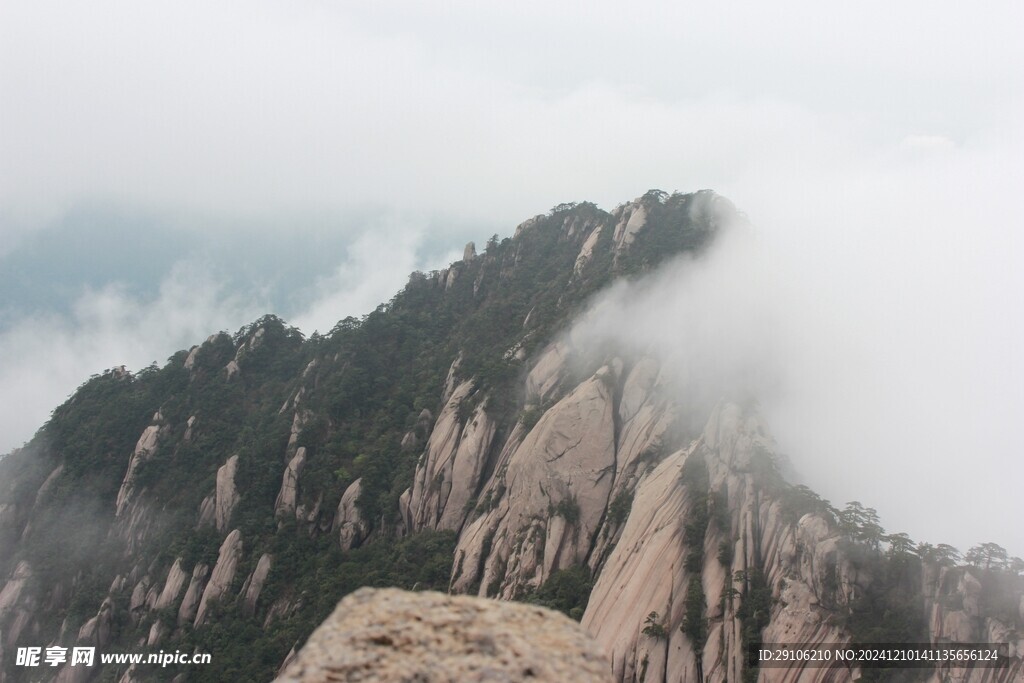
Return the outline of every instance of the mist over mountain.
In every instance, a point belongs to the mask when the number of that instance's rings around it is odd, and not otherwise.
[[[220,329],[235,329],[270,310],[300,325],[307,334],[327,331],[344,315],[363,315],[394,294],[412,271],[447,264],[459,254],[445,238],[460,235],[457,221],[436,227],[425,217],[402,216],[383,210],[342,218],[291,218],[287,230],[257,229],[258,223],[240,228],[196,218],[193,223],[151,213],[95,208],[70,214],[58,224],[31,234],[0,259],[0,289],[5,295],[0,310],[0,394],[11,409],[0,418],[0,451],[6,452],[25,443],[58,403],[63,401],[87,377],[120,364],[137,371]]]
[[[588,202],[561,204],[518,225],[513,236],[465,246],[462,259],[441,270],[412,273],[401,292],[362,318],[347,317],[323,334],[305,335],[272,314],[211,337],[135,374],[119,367],[88,380],[57,410],[29,444],[0,461],[0,632],[5,653],[31,643],[214,652],[213,666],[188,670],[189,680],[266,680],[285,665],[340,597],[364,585],[446,590],[548,605],[579,619],[608,658],[617,681],[648,677],[754,680],[760,673],[746,659],[747,648],[762,642],[1010,642],[1010,659],[996,680],[1015,680],[1024,666],[1014,634],[1020,629],[1024,566],[994,517],[985,519],[985,537],[953,547],[943,533],[957,528],[934,507],[926,525],[938,538],[898,532],[874,500],[916,496],[906,485],[885,490],[876,480],[846,501],[826,499],[792,479],[816,461],[841,470],[844,449],[808,450],[845,423],[806,421],[776,433],[769,417],[814,406],[801,396],[808,374],[801,352],[828,337],[814,326],[767,261],[756,231],[728,200],[708,190],[687,194],[653,190],[608,212]],[[140,667],[123,673],[128,681],[158,680],[187,672],[174,666],[158,672]],[[892,450],[863,454],[857,466],[873,472],[896,459]],[[115,674],[65,666],[53,680],[70,681]],[[789,673],[829,681],[840,672],[829,667]],[[4,679],[22,680],[25,672],[3,656]],[[972,517],[958,510],[963,533],[978,532]],[[937,681],[948,668],[920,674]]]
[[[1024,307],[1024,201],[1024,3],[996,0],[977,6],[946,0],[833,4],[786,0],[760,5],[592,1],[585,6],[529,0],[503,5],[454,0],[438,6],[403,0],[368,3],[6,0],[0,4],[0,533],[0,681],[270,680],[344,597],[365,605],[364,586],[453,592],[408,603],[460,605],[461,593],[552,607],[581,622],[576,631],[614,681],[773,681],[915,680],[996,683],[1024,679],[1019,484],[1024,478]],[[742,655],[751,645],[801,640],[847,646],[873,642],[1006,642],[1010,662],[1001,670],[757,669]],[[21,667],[19,648],[81,646],[113,652],[206,651],[215,657],[210,667]]]
[[[910,430],[927,441],[899,440],[901,452],[939,452],[942,466],[903,468],[892,479],[922,479],[955,496],[956,476],[1000,473],[1004,492],[1019,473],[998,456],[1024,447],[1006,424],[1022,412],[1024,329],[1015,295],[1024,288],[1021,272],[1022,90],[1017,77],[1024,55],[1013,29],[1024,21],[1019,3],[995,2],[982,13],[953,3],[837,8],[793,0],[763,8],[685,7],[643,1],[634,14],[639,30],[624,30],[621,7],[597,1],[585,12],[522,2],[514,12],[455,2],[437,17],[408,2],[377,3],[373,8],[329,7],[155,5],[144,9],[113,0],[86,7],[15,1],[4,3],[0,24],[0,90],[10,102],[0,135],[0,397],[9,408],[0,420],[0,452],[17,447],[84,378],[119,364],[136,371],[220,329],[233,330],[269,310],[309,334],[348,315],[361,316],[396,292],[410,270],[441,268],[466,241],[504,232],[523,216],[570,198],[589,198],[603,208],[671,180],[680,189],[713,187],[750,214],[784,291],[785,311],[805,312],[816,320],[787,320],[789,331],[807,326],[819,334],[787,340],[808,361],[800,401],[772,418],[776,429],[799,428],[806,410],[838,406],[814,423],[847,419],[841,439],[824,431],[807,450],[820,452],[864,441],[865,453],[889,450],[906,406],[930,404]],[[179,322],[175,331],[144,320],[143,309]],[[971,451],[976,466],[956,468],[950,454]],[[196,288],[196,303],[174,295],[183,283]],[[855,397],[859,414],[839,408]]]

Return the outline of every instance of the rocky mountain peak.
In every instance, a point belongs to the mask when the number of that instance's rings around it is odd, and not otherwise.
[[[678,254],[700,255],[738,214],[727,200],[709,191],[687,194],[652,191],[607,213],[590,203],[562,204],[519,225],[513,237],[489,240],[480,254],[470,242],[461,260],[438,272],[413,274],[401,292],[362,319],[345,318],[326,335],[309,338],[272,315],[178,353],[163,368],[98,376],[85,383],[26,447],[0,461],[0,647],[5,654],[27,645],[87,643],[111,647],[213,652],[215,662],[202,673],[212,680],[268,680],[344,596],[367,584],[438,590],[547,605],[576,618],[595,637],[614,680],[752,680],[745,649],[759,642],[864,643],[883,639],[955,642],[994,640],[1011,643],[1011,662],[1000,676],[938,668],[934,680],[1016,680],[1023,676],[1024,568],[994,553],[966,554],[886,535],[869,508],[840,510],[786,479],[767,426],[755,411],[730,400],[707,406],[666,379],[659,359],[620,349],[582,348],[568,331],[597,294],[619,277],[642,277]],[[842,671],[781,670],[779,680],[844,680]],[[21,676],[7,656],[0,661],[0,678]],[[121,681],[142,681],[146,674],[132,669]]]

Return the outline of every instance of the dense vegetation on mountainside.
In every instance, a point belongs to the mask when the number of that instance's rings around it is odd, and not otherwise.
[[[497,444],[518,424],[531,428],[549,406],[524,406],[523,377],[527,364],[615,277],[636,277],[676,254],[707,247],[716,227],[703,210],[708,196],[650,192],[640,199],[647,221],[627,249],[616,248],[613,217],[591,204],[565,204],[524,224],[515,238],[491,238],[483,251],[437,273],[414,273],[401,293],[361,319],[342,319],[329,334],[307,338],[275,316],[266,316],[233,334],[219,333],[199,347],[132,375],[120,369],[89,379],[52,417],[27,447],[0,461],[0,549],[0,579],[10,577],[24,562],[32,569],[24,590],[1,620],[20,608],[33,615],[15,644],[69,644],[109,600],[107,651],[145,651],[147,637],[159,632],[160,649],[214,653],[212,665],[188,668],[189,681],[266,680],[346,593],[364,585],[446,590],[452,573],[456,534],[432,531],[408,532],[399,513],[399,498],[409,486],[432,421],[441,409],[442,393],[454,358],[458,377],[475,379],[474,391],[459,408],[467,417],[483,399],[498,428]],[[873,511],[856,503],[839,512],[805,488],[788,485],[767,456],[756,473],[766,493],[779,498],[790,523],[809,511],[824,515],[848,537],[847,553],[871,575],[884,577],[853,602],[827,605],[858,642],[923,639],[925,624],[919,607],[921,564],[951,565],[960,560],[948,546],[916,546],[903,535],[885,535]],[[244,548],[229,588],[198,627],[179,616],[180,591],[164,609],[141,608],[131,588],[148,579],[158,592],[177,559],[188,574],[197,565],[215,566],[227,529],[238,530]],[[681,483],[706,505],[687,521],[685,565],[699,577],[707,531],[727,529],[728,501],[723,491],[709,490],[706,464],[696,457],[686,466]],[[595,579],[583,565],[555,571],[544,584],[515,596],[581,618]],[[1021,590],[1020,567],[994,547],[979,547],[966,559],[976,566],[985,605],[998,612],[1001,597]],[[746,643],[758,643],[774,601],[764,576],[754,569],[735,582]],[[240,496],[225,530],[201,521],[199,512],[218,483],[218,470],[237,454],[234,483]],[[357,505],[366,526],[351,549],[339,546],[335,514],[345,490],[357,479],[362,483]],[[688,587],[683,630],[700,651],[707,636],[706,599],[698,579]],[[282,471],[298,448],[306,453],[292,508],[281,514]],[[122,486],[129,457],[146,428],[157,434],[153,455],[139,460],[129,492]],[[254,608],[238,594],[265,554],[274,562]],[[606,518],[615,527],[626,522],[633,492],[625,489],[610,503]],[[169,681],[181,668],[138,671],[142,677]],[[728,567],[733,548],[724,542],[710,553]],[[580,510],[564,500],[555,512],[569,523]],[[590,260],[580,267],[581,244],[594,235]],[[664,627],[655,613],[647,626],[655,636]],[[101,679],[117,680],[123,672],[109,669]],[[1,663],[13,675],[11,657]],[[667,454],[651,452],[652,463]]]
[[[436,414],[451,360],[460,356],[459,375],[476,377],[480,394],[490,393],[489,411],[501,417],[503,430],[512,426],[522,410],[515,388],[523,359],[549,341],[612,277],[643,272],[680,250],[702,248],[709,240],[708,224],[691,207],[702,196],[650,192],[644,199],[652,215],[631,249],[616,264],[611,225],[604,227],[585,272],[567,285],[583,238],[610,216],[590,203],[561,205],[524,225],[522,238],[491,239],[482,253],[440,273],[414,273],[401,293],[361,319],[345,318],[327,335],[306,338],[275,316],[266,316],[232,335],[219,333],[192,354],[191,368],[185,368],[186,350],[133,375],[118,369],[89,379],[52,417],[27,447],[0,462],[0,482],[11,489],[4,498],[32,511],[32,521],[19,540],[0,538],[13,551],[0,558],[0,575],[9,576],[22,559],[33,567],[32,583],[44,594],[38,631],[45,641],[75,633],[106,598],[112,576],[129,576],[143,557],[147,566],[166,569],[176,557],[186,566],[215,563],[223,535],[209,526],[197,529],[196,514],[227,457],[239,454],[236,484],[241,496],[230,525],[240,530],[245,550],[234,581],[239,584],[265,552],[275,560],[256,615],[245,615],[238,604],[219,603],[202,629],[184,623],[161,647],[215,651],[214,665],[191,671],[194,680],[265,679],[344,594],[363,584],[446,589],[451,569],[453,540],[451,533],[422,533],[402,538],[395,535],[399,494],[409,486],[418,452],[400,445],[424,409]],[[139,546],[125,551],[126,540],[115,531],[114,508],[128,455],[155,414],[160,429],[157,456],[140,462],[134,480],[154,514]],[[318,512],[306,523],[273,515],[294,413],[281,407],[299,394],[305,419],[294,447],[306,447],[307,460],[296,504]],[[329,527],[344,488],[361,478],[359,508],[372,527],[370,542],[343,552]],[[590,581],[578,571],[567,574],[530,598],[579,615]],[[156,620],[174,624],[173,609],[131,620],[125,594],[115,607],[112,643],[129,650]],[[37,502],[32,501],[47,475],[63,466]],[[241,370],[226,381],[224,367],[234,359]],[[287,613],[268,615],[268,607],[287,603]],[[570,238],[564,226],[571,224],[579,231]]]

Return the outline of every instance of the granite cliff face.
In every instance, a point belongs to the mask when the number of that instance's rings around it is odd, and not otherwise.
[[[614,357],[573,388],[547,392],[536,387],[559,386],[574,372],[572,342],[562,339],[542,353],[525,383],[527,394],[551,404],[530,429],[521,420],[499,449],[488,478],[476,481],[483,504],[465,512],[450,590],[512,600],[542,586],[556,571],[583,564],[597,576],[581,621],[608,656],[616,681],[723,681],[744,679],[748,646],[756,632],[759,642],[856,645],[859,635],[846,626],[862,601],[886,590],[888,564],[904,563],[901,581],[916,594],[907,606],[925,625],[912,642],[952,643],[989,642],[1009,643],[1012,656],[1008,669],[963,671],[948,667],[918,680],[1010,681],[1024,678],[1024,639],[1019,638],[1020,610],[1007,609],[996,615],[980,607],[980,595],[1002,579],[978,568],[955,567],[865,546],[842,531],[833,511],[808,491],[790,486],[781,478],[769,430],[756,412],[728,402],[714,406],[700,434],[680,433],[673,418],[686,410],[659,381],[658,361],[645,357],[630,363]],[[864,672],[836,666],[812,669],[764,669],[760,681],[850,681]],[[436,451],[427,448],[416,473],[431,469]],[[1005,597],[1020,602],[1020,580]],[[765,611],[758,616],[749,608],[752,601]]]
[[[34,679],[144,681],[187,675],[189,680],[268,680],[344,596],[362,585],[396,585],[552,605],[582,620],[617,681],[846,681],[866,672],[837,669],[752,669],[745,648],[759,642],[853,643],[894,638],[937,642],[1009,642],[1011,661],[1007,669],[926,671],[916,680],[1007,681],[1024,679],[1024,584],[1008,560],[964,565],[952,551],[888,540],[864,510],[837,510],[780,474],[787,470],[754,404],[703,404],[670,382],[656,356],[588,346],[572,327],[594,296],[617,277],[640,277],[674,254],[700,254],[736,215],[727,201],[707,191],[685,196],[654,191],[607,213],[589,204],[559,206],[520,225],[511,239],[467,246],[463,259],[443,271],[413,274],[403,292],[362,320],[344,319],[328,336],[309,339],[269,316],[232,335],[222,333],[136,376],[119,369],[86,382],[27,446],[0,463],[0,681]],[[104,671],[63,668],[29,671],[13,664],[16,647],[78,645],[117,650],[209,651],[215,664],[202,669]]]

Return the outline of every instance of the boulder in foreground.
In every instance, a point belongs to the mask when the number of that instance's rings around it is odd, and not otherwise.
[[[413,593],[396,589],[362,589],[344,598],[329,618],[317,628],[298,655],[277,680],[282,683],[317,683],[331,681],[414,681],[421,683],[456,681],[538,682],[611,681],[611,669],[595,643],[579,625],[560,613],[536,606],[430,592]]]

